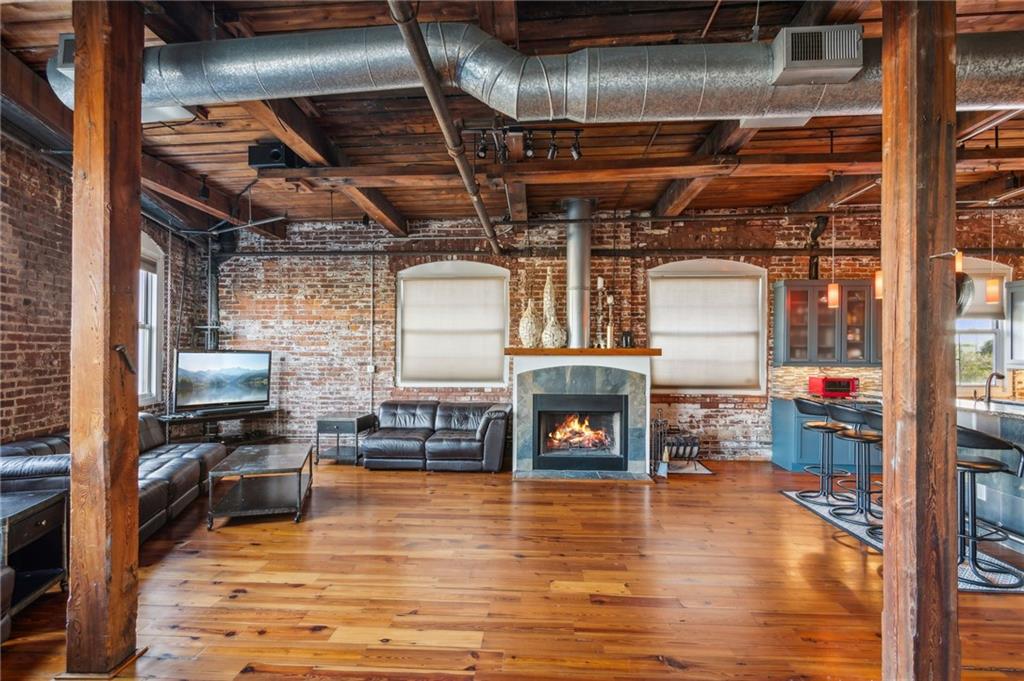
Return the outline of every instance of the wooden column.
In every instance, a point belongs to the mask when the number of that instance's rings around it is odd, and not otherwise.
[[[73,22],[76,39],[75,109],[74,113],[71,368],[71,436],[72,456],[70,535],[70,593],[67,612],[67,678],[79,674],[109,674],[135,653],[138,579],[137,381],[118,345],[134,365],[137,341],[137,288],[140,248],[141,97],[142,7],[135,2],[77,2],[73,4]]]
[[[884,443],[884,602],[882,620],[882,672],[887,681],[959,680],[960,650],[957,621],[957,579],[955,544],[954,277],[953,260],[929,257],[953,248],[955,211],[955,5],[951,2],[883,2],[883,117],[882,256],[884,282],[883,391],[885,414]]]

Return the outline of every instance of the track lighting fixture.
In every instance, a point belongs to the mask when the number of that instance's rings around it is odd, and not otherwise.
[[[210,191],[208,186],[206,182],[207,175],[203,174],[204,175],[200,175],[201,184],[198,190],[198,198],[204,201],[209,200],[210,196]]]
[[[476,154],[477,158],[482,159],[486,159],[489,152],[489,148],[486,141],[485,137],[481,135],[479,143],[477,147]]]
[[[579,140],[580,136],[580,131],[575,131],[575,138],[570,150],[571,155],[573,160],[579,161],[582,157],[582,153]]]
[[[548,149],[547,154],[547,160],[554,160],[557,158],[559,149],[556,140],[556,131],[552,130],[550,134],[551,138]]]
[[[529,159],[534,157],[535,153],[533,139],[533,130],[526,130],[524,137],[524,156]]]

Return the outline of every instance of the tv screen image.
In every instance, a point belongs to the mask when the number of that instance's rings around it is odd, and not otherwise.
[[[269,404],[271,352],[245,351],[198,352],[180,351],[177,356],[175,390],[175,410],[233,406],[259,406]]]

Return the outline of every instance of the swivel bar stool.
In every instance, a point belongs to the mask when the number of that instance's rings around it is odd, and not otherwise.
[[[966,457],[957,455],[958,543],[958,564],[966,563],[974,577],[960,577],[963,581],[987,588],[1015,589],[1024,584],[1024,574],[1012,568],[1000,566],[978,555],[978,543],[985,541],[1006,541],[1008,536],[1002,530],[979,528],[977,513],[977,475],[998,473],[1009,474],[1024,478],[1024,449],[1012,443],[979,431],[957,426],[957,449],[1015,452],[1018,462],[1015,468],[1000,460],[987,457]],[[991,576],[1000,575],[1004,581],[995,581]]]
[[[870,462],[872,445],[879,444],[882,439],[880,433],[864,430],[865,418],[862,411],[849,406],[837,404],[827,404],[827,410],[830,418],[835,421],[847,424],[849,428],[835,434],[836,438],[854,443],[855,449],[855,472],[853,481],[848,478],[837,481],[837,486],[854,494],[852,503],[832,506],[829,510],[830,514],[839,519],[868,528],[877,525],[873,521],[881,518],[880,513],[872,508],[873,496],[881,493],[871,478]]]
[[[882,436],[883,432],[883,416],[881,412],[876,411],[869,409],[863,409],[862,411],[866,427]],[[880,541],[883,539],[883,526],[879,524],[867,528],[866,533],[873,538]],[[881,455],[883,448],[881,441],[875,445]],[[882,468],[884,476],[884,464]],[[879,505],[881,505],[881,499],[879,499]]]
[[[845,425],[829,421],[826,406],[822,403],[802,398],[795,398],[793,402],[798,412],[803,415],[823,417],[822,420],[806,421],[802,427],[806,430],[819,433],[821,437],[819,456],[819,464],[804,467],[804,471],[816,475],[819,480],[818,489],[801,490],[796,493],[802,500],[818,505],[832,505],[833,501],[841,502],[845,500],[834,493],[834,481],[837,476],[849,476],[849,471],[835,469],[833,458],[833,434],[845,429]]]

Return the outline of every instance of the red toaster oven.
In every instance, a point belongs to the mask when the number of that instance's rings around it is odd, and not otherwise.
[[[811,395],[826,398],[841,398],[850,397],[858,392],[859,386],[859,378],[854,378],[815,376],[811,376],[808,381],[808,390]]]

